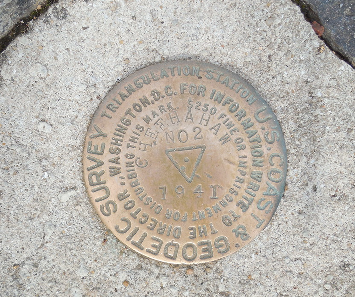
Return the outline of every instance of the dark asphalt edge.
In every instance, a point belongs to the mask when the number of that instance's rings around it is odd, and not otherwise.
[[[28,32],[29,28],[29,22],[36,19],[47,11],[51,5],[59,2],[59,0],[47,0],[42,4],[40,9],[36,9],[32,11],[29,15],[19,20],[12,28],[4,37],[0,38],[0,54],[3,52],[16,37],[25,33]]]
[[[347,56],[347,55],[333,40],[329,31],[325,26],[324,28],[324,33],[320,36],[318,36],[326,45],[330,50],[334,52],[337,57],[342,60],[349,64],[349,65],[355,69],[355,61],[351,61],[351,58]],[[306,21],[307,21],[311,24],[311,26],[314,21],[318,23],[319,25],[324,26],[324,25],[315,8],[302,0],[290,0],[299,7],[304,16]]]

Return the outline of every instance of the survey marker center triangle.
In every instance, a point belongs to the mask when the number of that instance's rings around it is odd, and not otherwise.
[[[201,161],[206,148],[206,145],[201,145],[197,146],[191,146],[178,148],[174,148],[166,149],[165,153],[176,168],[188,183],[192,182],[196,174],[196,171]],[[185,164],[186,166],[190,162],[194,162],[194,164],[190,175],[187,173]],[[184,157],[183,160],[180,160],[176,157],[181,156],[182,152]],[[195,152],[199,149],[199,153],[197,158]]]

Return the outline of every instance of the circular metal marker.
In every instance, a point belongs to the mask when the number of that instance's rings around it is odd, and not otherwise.
[[[255,238],[269,222],[283,194],[287,167],[285,144],[280,126],[272,110],[249,83],[236,74],[215,65],[194,61],[173,61],[147,67],[136,72],[114,86],[97,109],[87,132],[83,158],[84,179],[92,204],[104,223],[120,241],[141,254],[160,261],[178,264],[200,263],[216,260],[235,252]]]

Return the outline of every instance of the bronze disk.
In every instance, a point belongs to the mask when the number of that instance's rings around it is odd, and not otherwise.
[[[94,208],[104,223],[119,240],[142,255],[161,261],[176,264],[202,263],[219,259],[237,251],[256,237],[271,219],[283,194],[287,167],[285,144],[281,128],[272,110],[251,85],[238,75],[218,66],[198,61],[174,61],[153,65],[137,71],[113,87],[100,104],[88,128],[83,157],[83,170],[86,187]]]

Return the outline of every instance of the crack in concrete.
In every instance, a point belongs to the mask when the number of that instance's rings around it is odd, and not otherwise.
[[[324,26],[325,31],[319,37],[328,47],[329,49],[333,51],[338,58],[344,61],[354,68],[355,68],[355,62],[354,57],[351,57],[351,54],[346,53],[342,46],[337,44],[337,42],[333,38],[329,28],[324,23],[321,17],[317,11],[316,7],[314,7],[310,4],[303,0],[290,0],[295,4],[300,7],[300,9],[304,16],[306,21],[307,21],[313,26],[314,22],[317,22],[319,25]],[[316,29],[315,32],[316,34]]]
[[[33,10],[29,15],[19,20],[12,28],[7,34],[0,39],[0,53],[2,53],[16,37],[25,33],[28,32],[29,28],[29,22],[36,19],[46,12],[52,4],[58,3],[60,1],[58,0],[46,0],[42,6],[38,9]]]

